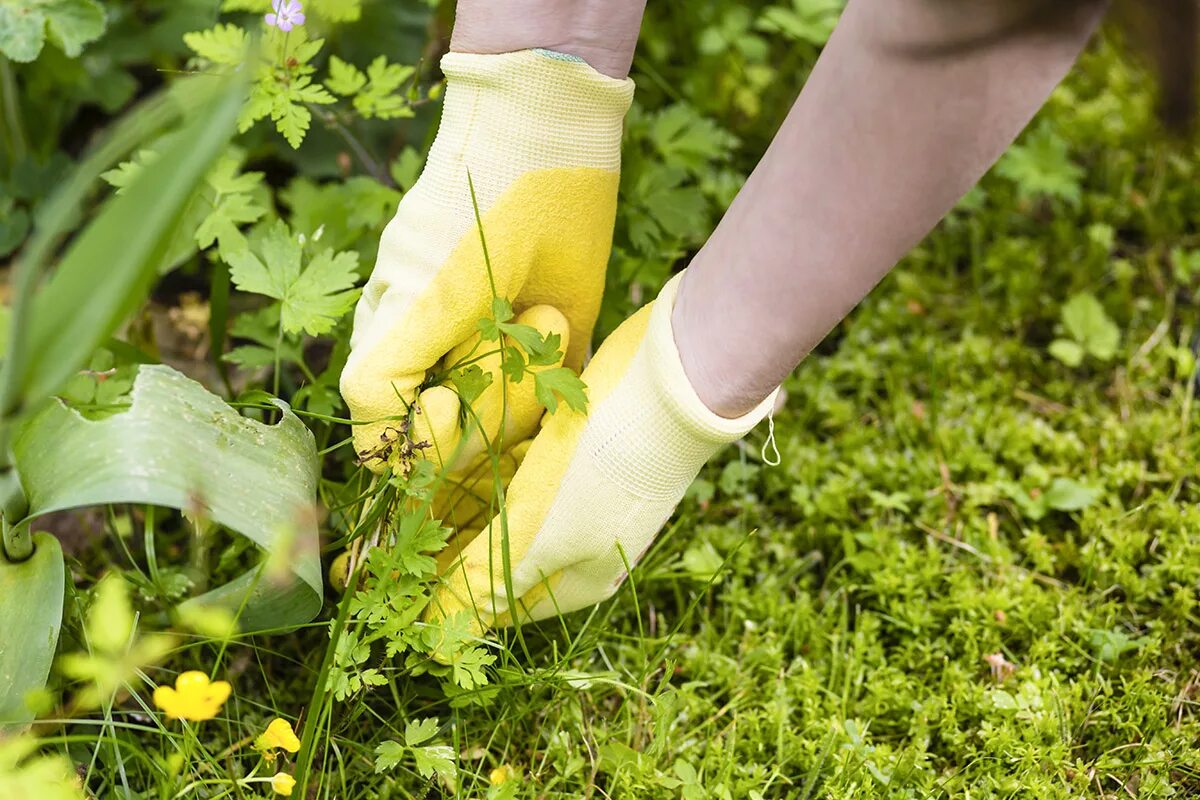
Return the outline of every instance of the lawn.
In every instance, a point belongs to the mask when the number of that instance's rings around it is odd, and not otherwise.
[[[308,33],[267,37],[265,61],[337,89],[358,84],[332,57],[361,71],[361,87],[286,99],[295,112],[256,121],[228,141],[207,131],[242,108],[177,71],[223,72],[244,58],[239,30],[260,31],[258,3],[120,2],[96,31],[51,40],[31,61],[0,35],[6,125],[0,249],[31,260],[53,192],[80,174],[82,215],[62,215],[64,231],[99,226],[114,186],[149,229],[138,186],[167,177],[163,157],[197,179],[177,191],[178,214],[143,260],[158,271],[145,283],[131,278],[115,338],[47,343],[69,368],[53,390],[81,415],[68,417],[57,400],[15,424],[15,462],[33,507],[89,506],[33,522],[60,539],[67,553],[61,630],[47,685],[29,700],[39,719],[28,732],[0,737],[0,800],[79,798],[632,798],[1171,797],[1200,795],[1200,516],[1196,475],[1200,265],[1200,187],[1194,142],[1169,139],[1153,118],[1153,83],[1107,32],[1002,161],[787,381],[770,443],[761,429],[708,464],[650,553],[614,598],[590,611],[474,638],[465,619],[431,622],[423,617],[445,532],[428,508],[444,480],[426,463],[379,480],[356,464],[336,387],[347,344],[350,306],[395,203],[419,172],[441,94],[435,57],[453,4],[313,1]],[[836,1],[719,2],[687,9],[652,1],[633,74],[639,89],[626,129],[620,208],[600,332],[607,333],[695,252],[768,142],[836,19]],[[308,237],[304,259],[328,311],[288,326],[289,300],[230,279],[230,254],[263,248],[276,228]],[[89,475],[164,474],[196,453],[208,497],[156,486],[83,496]],[[54,605],[46,596],[16,596],[0,566],[0,667],[32,669],[33,649],[15,654],[16,619]],[[155,375],[182,405],[149,411],[145,442],[127,426]],[[230,610],[181,602],[244,575],[252,598]],[[172,85],[179,119],[137,117],[131,106]],[[270,510],[294,494],[319,497],[315,515],[282,526]],[[92,172],[85,158],[114,138],[125,144]],[[137,245],[110,234],[92,252],[124,253]],[[22,392],[52,382],[39,362]],[[207,680],[228,682],[230,694],[201,697]],[[283,85],[269,68],[251,88]],[[182,702],[203,718],[169,719]],[[53,259],[68,273],[71,243]],[[131,131],[96,139],[134,118]]]

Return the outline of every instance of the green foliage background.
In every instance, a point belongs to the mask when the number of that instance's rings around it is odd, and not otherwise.
[[[774,418],[782,466],[765,467],[755,438],[709,465],[628,587],[599,609],[480,645],[454,626],[429,633],[414,625],[443,535],[431,521],[406,516],[395,549],[365,565],[366,589],[348,601],[332,593],[317,623],[282,636],[233,637],[193,621],[165,659],[125,676],[106,704],[78,704],[89,682],[60,668],[49,689],[40,749],[79,764],[84,786],[97,797],[240,797],[266,792],[258,754],[233,744],[258,734],[274,714],[300,721],[305,747],[288,765],[318,797],[626,797],[631,798],[1174,797],[1200,792],[1200,616],[1200,512],[1196,508],[1196,363],[1200,198],[1195,145],[1164,140],[1153,119],[1153,86],[1106,38],[1094,45],[1019,142],[940,226],[787,382],[788,407]],[[171,360],[259,417],[268,395],[286,398],[310,426],[323,453],[326,562],[352,538],[365,480],[350,454],[335,384],[347,346],[350,307],[383,226],[418,172],[439,112],[437,58],[446,42],[452,3],[312,1],[304,34],[267,36],[261,57],[244,50],[268,5],[254,0],[0,1],[2,119],[0,253],[18,253],[43,200],[108,125],[145,97],[180,86],[181,72],[221,72],[252,63],[256,80],[239,136],[192,201],[149,305],[66,391],[76,406],[117,414],[137,361]],[[639,94],[627,124],[620,208],[600,336],[647,298],[704,240],[767,144],[837,19],[838,0],[651,2],[634,68]],[[62,652],[91,652],[97,577],[118,570],[134,589],[133,606],[148,614],[244,569],[249,545],[217,531],[202,549],[184,520],[162,521],[158,555],[178,565],[151,570],[141,543],[142,511],[120,506],[101,514],[104,537],[73,549]],[[195,667],[232,681],[235,695],[219,718],[186,735],[153,712],[147,687]],[[0,797],[16,796],[62,762],[30,760],[26,739],[0,746]],[[161,338],[152,307],[207,309],[197,325],[204,351],[184,360]],[[105,177],[119,191],[169,143],[169,129]],[[417,471],[399,490],[419,498],[432,478]],[[504,764],[518,777],[494,784],[489,775]]]

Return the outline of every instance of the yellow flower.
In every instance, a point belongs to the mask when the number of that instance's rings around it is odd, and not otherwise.
[[[296,753],[300,748],[300,742],[289,722],[281,718],[275,718],[267,727],[263,734],[255,739],[254,748],[261,751],[269,750],[277,748],[282,749],[290,753]]]
[[[507,764],[505,764],[492,770],[489,775],[489,781],[494,786],[499,786],[517,777],[516,769]]]
[[[270,784],[275,793],[284,796],[291,796],[296,782],[294,778],[290,775],[285,773],[278,773],[271,778]]]
[[[174,688],[163,686],[156,688],[153,695],[154,704],[164,711],[169,718],[196,721],[213,719],[231,694],[231,685],[224,681],[211,682],[207,675],[202,672],[193,670],[182,673],[176,679]]]

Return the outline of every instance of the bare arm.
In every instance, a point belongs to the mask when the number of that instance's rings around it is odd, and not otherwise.
[[[450,48],[455,51],[477,53],[497,53],[536,48],[545,48],[581,57],[597,71],[618,78],[625,78],[629,71],[645,6],[645,0],[484,0],[459,0]]]
[[[980,0],[958,4],[923,0],[852,0],[779,133],[714,233],[686,271],[673,314],[675,337],[687,376],[706,405],[723,416],[738,417],[762,401],[804,357],[937,222],[1003,152],[1066,73],[1102,17],[1105,2],[1082,3],[1069,21],[1050,30],[1028,30],[993,45],[935,57],[915,57],[910,46],[974,35],[989,22],[979,13],[1002,14],[1005,0]],[[970,9],[968,18],[947,17],[946,8]]]

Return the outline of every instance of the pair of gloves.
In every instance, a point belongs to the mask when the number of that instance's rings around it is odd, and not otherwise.
[[[601,300],[615,214],[623,118],[632,100],[633,83],[600,74],[579,59],[548,51],[534,50],[495,55],[448,53],[441,63],[447,82],[439,131],[420,178],[405,196],[381,240],[377,263],[356,310],[350,353],[340,386],[354,421],[354,445],[368,466],[400,429],[429,446],[419,454],[439,460],[458,492],[447,492],[446,517],[459,521],[459,533],[442,560],[444,578],[434,604],[444,616],[472,608],[483,625],[510,625],[514,618],[539,619],[589,606],[611,596],[663,525],[702,466],[721,446],[740,438],[769,412],[774,396],[740,419],[721,418],[703,405],[684,374],[672,332],[671,315],[680,275],[606,339],[582,372],[589,402],[584,413],[564,406],[547,415],[529,378],[515,384],[501,375],[496,342],[479,342],[478,320],[492,317],[494,296],[512,302],[517,321],[559,338],[560,362],[576,372],[582,368]],[[451,382],[429,386],[432,377],[467,361],[495,373],[491,384],[465,408]],[[495,464],[485,449],[498,440],[507,449],[500,460],[508,483],[502,511],[490,499]]]

